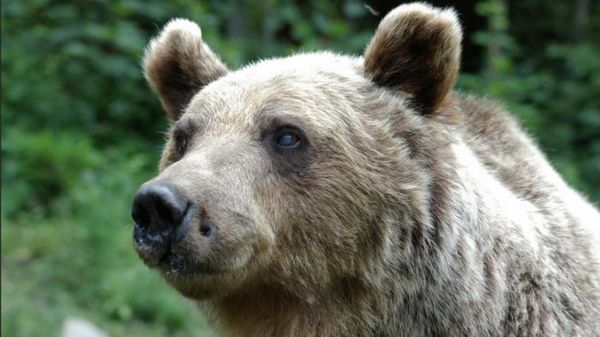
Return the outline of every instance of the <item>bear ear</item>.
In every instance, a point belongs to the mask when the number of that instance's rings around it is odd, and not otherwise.
[[[199,26],[192,22],[184,19],[173,19],[165,26],[160,34],[151,41],[146,49],[143,61],[143,65],[145,76],[150,85],[158,95],[169,119],[173,121],[177,120],[195,94],[206,85],[229,72],[227,68],[202,40],[202,35]]]
[[[455,12],[451,9],[437,9],[423,3],[412,3],[398,6],[384,17],[371,41],[366,49],[364,59],[364,69],[367,76],[377,84],[406,92],[412,96],[417,106],[425,114],[433,112],[450,92],[458,76],[460,61],[462,31]]]

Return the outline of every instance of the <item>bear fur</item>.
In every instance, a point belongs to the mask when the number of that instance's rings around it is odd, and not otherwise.
[[[145,76],[160,99],[171,124],[158,175],[143,185],[164,182],[177,186],[193,206],[186,214],[184,231],[160,257],[142,242],[135,243],[139,256],[185,296],[197,301],[221,336],[255,336],[411,336],[600,336],[600,213],[562,180],[520,125],[497,103],[453,91],[460,64],[461,29],[454,11],[417,3],[399,6],[384,17],[362,58],[324,52],[299,54],[289,57],[264,60],[231,72],[203,41],[199,26],[182,18],[171,21],[148,46],[144,60]],[[279,140],[291,132],[296,148],[281,147]],[[210,222],[215,234],[208,240],[198,228]]]

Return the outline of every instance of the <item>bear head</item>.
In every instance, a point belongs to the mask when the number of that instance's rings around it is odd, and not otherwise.
[[[384,17],[362,57],[348,57],[325,52],[299,54],[289,57],[261,61],[231,72],[203,41],[200,28],[190,21],[179,19],[171,21],[147,48],[143,64],[147,80],[158,95],[171,125],[157,176],[142,185],[135,198],[132,213],[135,222],[134,245],[140,257],[148,266],[158,269],[167,281],[187,297],[199,300],[268,289],[312,301],[333,290],[340,291],[347,282],[377,282],[377,278],[398,254],[409,254],[400,242],[419,239],[409,233],[416,223],[425,222],[430,181],[409,142],[422,142],[423,151],[437,143],[425,136],[430,123],[451,123],[453,107],[451,90],[457,78],[460,60],[461,30],[454,11],[436,9],[424,4],[401,5]]]

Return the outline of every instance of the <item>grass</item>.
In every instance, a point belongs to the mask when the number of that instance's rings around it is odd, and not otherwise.
[[[59,197],[54,210],[48,214],[22,212],[18,217],[2,215],[1,240],[1,279],[2,285],[1,328],[2,336],[59,336],[62,324],[66,317],[75,316],[89,320],[112,336],[213,336],[199,310],[166,284],[156,272],[148,270],[136,256],[131,243],[131,222],[129,218],[130,198],[143,178],[139,175],[149,160],[141,157],[134,157],[115,164],[107,171],[97,170],[87,174],[85,178],[65,195]],[[10,195],[3,195],[3,201],[10,200]]]

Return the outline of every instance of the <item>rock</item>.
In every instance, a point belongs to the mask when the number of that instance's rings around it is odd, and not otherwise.
[[[61,336],[64,337],[108,337],[108,335],[103,331],[90,322],[84,319],[75,317],[69,317],[64,321]]]

